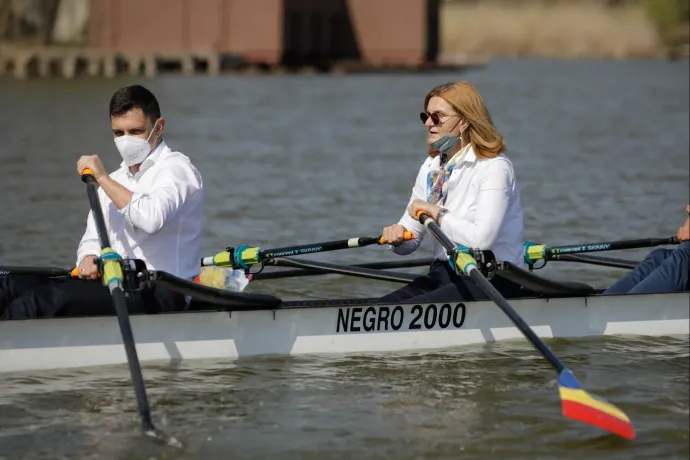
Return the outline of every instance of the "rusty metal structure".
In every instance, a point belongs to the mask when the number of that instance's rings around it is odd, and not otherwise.
[[[439,45],[439,0],[90,0],[90,15],[88,27],[88,47],[133,54],[203,52],[235,56],[247,63],[271,66],[312,66],[328,68],[338,62],[361,62],[375,66],[404,66],[413,67],[433,63],[437,57]]]

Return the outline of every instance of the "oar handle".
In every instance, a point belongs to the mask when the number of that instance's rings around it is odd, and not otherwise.
[[[406,230],[403,234],[403,240],[405,241],[409,241],[414,239],[415,238],[415,234],[411,232],[407,231]],[[383,235],[379,238],[379,244],[381,245],[389,243],[385,240],[385,239]]]
[[[81,178],[84,182],[88,183],[92,180],[94,180],[94,176],[93,171],[89,168],[85,168],[81,173]]]
[[[445,248],[449,256],[456,248],[456,244],[442,231],[440,227],[435,221],[427,212],[423,210],[418,210],[416,215],[420,223],[424,225]]]

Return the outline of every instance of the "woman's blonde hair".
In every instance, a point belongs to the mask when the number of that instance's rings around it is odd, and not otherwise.
[[[450,104],[456,111],[460,115],[466,119],[469,125],[463,135],[471,145],[477,157],[493,158],[503,152],[506,148],[504,139],[494,124],[481,96],[475,87],[466,81],[460,81],[441,84],[431,89],[424,99],[424,110],[426,111],[430,99],[435,96],[440,97]],[[429,153],[432,157],[438,154],[430,148]]]

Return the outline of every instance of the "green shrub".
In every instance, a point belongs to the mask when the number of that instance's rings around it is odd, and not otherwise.
[[[646,0],[646,7],[647,13],[656,26],[661,36],[666,40],[672,39],[675,32],[680,25],[690,21],[690,2],[687,0]]]

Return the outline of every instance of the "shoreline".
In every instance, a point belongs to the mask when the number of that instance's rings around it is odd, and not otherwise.
[[[490,58],[524,57],[568,59],[626,59],[657,58],[661,59],[689,57],[690,49],[686,40],[680,46],[668,47],[642,5],[627,5],[612,7],[587,2],[546,4],[527,2],[505,4],[495,1],[472,4],[450,2],[443,4],[440,19],[440,56],[451,56],[455,54],[481,55]],[[678,26],[678,35],[682,42],[687,33],[686,26]]]

